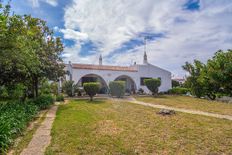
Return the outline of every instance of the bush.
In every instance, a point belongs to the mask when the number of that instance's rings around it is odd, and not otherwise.
[[[178,87],[176,87],[171,89],[167,92],[170,94],[173,94],[178,95],[187,94],[188,91],[190,91],[186,88]]]
[[[50,95],[42,95],[38,97],[34,100],[34,103],[40,108],[38,109],[42,109],[41,110],[49,108],[54,102],[53,97]]]
[[[161,84],[161,80],[159,79],[153,78],[151,79],[145,79],[144,82],[147,87],[152,93],[152,95],[154,95],[158,93],[158,88],[159,88]]]
[[[63,91],[70,97],[74,96],[74,93],[76,89],[76,84],[75,86],[74,81],[65,81],[62,86]]]
[[[62,95],[57,95],[56,97],[56,101],[64,101],[64,96]]]
[[[115,96],[119,98],[124,96],[125,94],[125,81],[112,81],[109,83],[110,93],[112,96]]]
[[[84,86],[83,84],[85,92],[90,96],[90,100],[92,101],[93,100],[93,96],[97,94],[98,93],[100,88],[100,84],[96,82],[87,82],[89,83],[84,83]]]
[[[24,102],[26,103],[20,102],[16,102],[8,101],[10,102],[0,103],[0,154],[2,153],[4,154],[9,147],[10,145],[17,136],[19,134],[27,127],[27,125],[33,118],[37,113],[38,111],[38,107],[32,102]]]

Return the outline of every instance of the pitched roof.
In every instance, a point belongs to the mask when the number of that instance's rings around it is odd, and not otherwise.
[[[116,66],[100,65],[84,64],[72,64],[72,68],[79,69],[83,69],[98,70],[105,70],[120,71],[134,72],[138,72],[137,71],[136,67],[132,66],[127,67],[125,66]]]

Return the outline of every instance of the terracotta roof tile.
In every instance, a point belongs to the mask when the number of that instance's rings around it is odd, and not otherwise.
[[[72,64],[72,67],[78,69],[84,69],[99,70],[105,70],[120,71],[134,72],[138,72],[137,71],[136,67],[132,66],[128,67],[124,66],[113,66],[103,65],[99,65],[83,64]]]

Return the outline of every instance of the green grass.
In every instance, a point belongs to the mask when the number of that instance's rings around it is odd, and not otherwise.
[[[52,140],[50,145],[46,151],[46,155],[61,154],[97,154],[101,155],[106,154],[215,154],[227,154],[232,153],[232,121],[201,116],[181,113],[171,116],[162,116],[155,113],[159,110],[152,108],[134,104],[106,100],[90,102],[86,100],[73,100],[68,104],[59,106],[52,130]]]
[[[211,112],[221,114],[232,115],[232,104],[228,103],[219,102],[215,101],[211,101],[209,100],[196,98],[185,96],[179,96],[163,95],[165,96],[151,97],[141,97],[135,96],[136,99],[140,101],[156,104],[164,105],[173,107],[182,108],[188,109],[197,110],[208,112]]]

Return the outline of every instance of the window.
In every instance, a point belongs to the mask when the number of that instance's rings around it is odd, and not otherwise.
[[[145,85],[144,80],[147,79],[151,79],[151,77],[141,77],[140,80],[140,85],[143,86]]]

